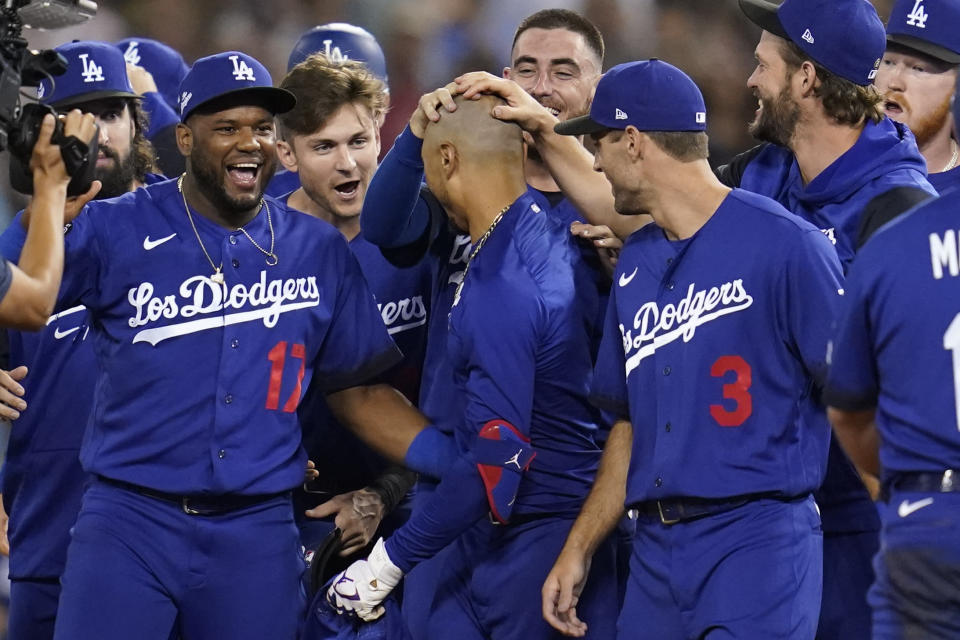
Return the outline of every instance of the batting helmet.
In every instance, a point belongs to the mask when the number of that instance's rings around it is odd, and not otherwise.
[[[288,71],[314,53],[323,53],[333,61],[352,60],[363,63],[371,72],[387,85],[388,80],[385,57],[383,51],[374,36],[361,27],[346,23],[329,23],[312,28],[303,34],[294,46],[288,61]]]

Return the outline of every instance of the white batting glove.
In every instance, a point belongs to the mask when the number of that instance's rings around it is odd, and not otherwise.
[[[403,573],[391,560],[385,549],[384,539],[380,537],[367,559],[354,562],[347,569],[336,576],[327,592],[327,601],[341,613],[352,613],[364,621],[374,621],[384,613],[383,601],[402,579]]]

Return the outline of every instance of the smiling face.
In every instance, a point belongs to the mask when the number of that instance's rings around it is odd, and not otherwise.
[[[188,168],[205,198],[226,216],[248,212],[258,206],[267,184],[275,172],[277,159],[273,116],[267,109],[257,106],[238,106],[208,114],[193,113],[178,135],[181,150],[188,155]]]
[[[600,73],[600,62],[596,54],[590,49],[582,35],[563,28],[548,29],[531,28],[521,33],[511,53],[512,67],[504,68],[504,77],[514,81],[562,121],[588,113],[591,95]]]
[[[367,107],[357,102],[341,105],[316,132],[304,135],[294,134],[290,142],[280,142],[280,153],[284,166],[299,173],[301,185],[316,209],[311,212],[326,220],[356,218],[360,214],[368,185],[376,169],[380,146],[379,132],[374,115]]]
[[[951,128],[950,102],[957,80],[957,68],[920,53],[892,46],[884,55],[875,79],[875,87],[884,96],[884,112],[892,119],[906,124],[915,135],[918,145],[922,147],[939,134],[948,136]]]
[[[747,84],[759,101],[754,119],[749,126],[749,131],[755,138],[782,146],[788,146],[794,134],[800,114],[800,109],[791,92],[790,77],[787,65],[780,52],[784,41],[771,33],[764,31],[755,51],[756,68],[748,79]]]

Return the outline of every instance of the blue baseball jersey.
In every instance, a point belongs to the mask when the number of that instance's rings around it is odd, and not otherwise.
[[[472,453],[482,428],[491,420],[508,422],[528,439],[537,455],[521,479],[512,510],[514,515],[559,515],[571,519],[578,513],[592,484],[601,454],[596,442],[598,412],[588,403],[593,358],[590,349],[597,295],[568,230],[551,219],[528,192],[514,202],[473,259],[450,313],[446,356],[452,371],[452,395],[457,411],[447,429],[454,433],[461,458],[445,473],[436,492],[387,543],[389,556],[403,569],[434,554],[484,516],[489,508]]]
[[[43,330],[38,332],[8,331],[10,367],[26,364],[30,373],[22,382],[29,409],[21,414],[12,430],[5,460],[2,489],[5,509],[9,516],[8,537],[11,544],[10,573],[11,578],[55,578],[61,575],[65,561],[70,529],[76,519],[87,477],[80,466],[79,451],[94,399],[98,365],[92,344],[90,319],[87,309],[81,305],[66,309],[52,316]],[[21,211],[0,239],[4,254],[14,260],[18,259],[25,233],[20,223]],[[162,175],[146,174],[145,183],[153,184],[167,180]]]
[[[283,491],[302,483],[305,461],[296,409],[311,380],[329,392],[360,384],[395,363],[398,356],[357,263],[342,236],[330,226],[268,197],[265,208],[243,229],[262,246],[270,247],[272,223],[278,264],[268,267],[264,254],[240,230],[230,231],[193,212],[194,232],[175,181],[167,181],[106,202],[91,202],[66,235],[67,265],[61,292],[61,304],[85,304],[92,314],[94,347],[100,364],[94,413],[81,448],[81,461],[86,471],[176,494],[216,493],[259,494]],[[221,285],[210,279],[213,272],[196,234],[216,264],[222,264],[226,281]]]
[[[911,471],[940,471],[960,468],[960,271],[958,253],[960,191],[954,190],[898,219],[879,232],[856,258],[849,273],[838,327],[834,337],[826,398],[830,405],[853,412],[877,407],[876,423],[881,437],[880,456],[884,474]]]
[[[960,186],[960,165],[948,171],[928,174],[927,179],[938,193],[942,194],[952,188]]]
[[[430,303],[431,267],[425,260],[408,267],[397,267],[386,260],[380,249],[358,234],[348,243],[374,296],[384,324],[403,356],[402,360],[378,378],[400,391],[412,402],[417,402],[423,360]],[[311,484],[311,489],[336,494],[361,488],[370,484],[388,466],[387,462],[336,420],[329,408],[322,388],[311,385],[298,411],[304,430],[304,446],[320,472],[320,477]]]
[[[687,240],[669,241],[660,227],[650,224],[632,235],[622,250],[614,280],[600,354],[595,371],[593,393],[598,404],[630,419],[635,429],[626,504],[671,497],[721,498],[744,494],[774,492],[787,496],[803,495],[819,486],[824,475],[830,431],[816,388],[825,373],[826,346],[841,283],[841,269],[835,253],[823,234],[769,199],[734,189],[700,230]]]
[[[280,168],[271,179],[265,191],[266,194],[277,198],[283,198],[301,187],[299,177],[299,173]]]
[[[764,146],[744,170],[740,183],[734,185],[772,198],[792,212],[818,227],[834,244],[841,262],[845,268],[869,235],[871,211],[867,208],[875,198],[892,190],[906,187],[919,190],[933,196],[938,195],[926,178],[926,164],[917,147],[913,136],[906,127],[885,117],[880,123],[868,122],[855,144],[809,183],[805,185],[793,152],[786,148],[770,144]],[[885,223],[906,209],[875,212]]]

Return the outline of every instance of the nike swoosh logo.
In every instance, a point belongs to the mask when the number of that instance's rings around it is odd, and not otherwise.
[[[59,340],[73,333],[78,331],[80,327],[74,327],[70,329],[61,332],[59,328],[60,327],[56,327],[54,335],[55,339]]]
[[[632,273],[628,276],[621,274],[619,281],[619,286],[624,287],[628,285],[632,280],[636,274],[638,269],[636,266]]]
[[[146,237],[143,242],[143,248],[148,251],[153,249],[175,237],[178,234],[174,233],[166,237],[155,240],[151,240],[149,236]]]
[[[932,496],[912,503],[905,499],[898,507],[898,514],[901,518],[905,518],[916,511],[932,504],[934,500]]]

